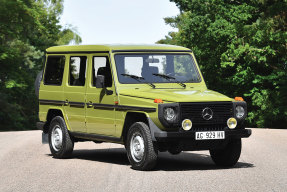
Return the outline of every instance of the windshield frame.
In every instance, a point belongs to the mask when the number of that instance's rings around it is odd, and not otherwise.
[[[199,84],[203,82],[203,78],[196,62],[194,57],[192,53],[188,53],[184,52],[181,53],[177,52],[154,52],[150,51],[152,52],[128,52],[114,53],[113,56],[116,72],[117,78],[118,83],[125,85],[138,84],[145,84],[149,83],[158,84],[174,84],[178,83],[178,81],[170,82],[171,81],[163,82],[128,82],[130,83],[121,82],[119,78],[120,75],[118,70],[118,66],[116,63],[116,55],[155,55],[188,55],[191,59],[192,64],[195,70],[198,77],[198,81],[194,82],[186,82],[184,81],[181,83],[188,84],[190,83]]]

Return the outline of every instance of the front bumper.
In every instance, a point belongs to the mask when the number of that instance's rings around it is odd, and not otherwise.
[[[159,131],[161,132],[156,131],[155,133],[154,131],[154,136],[157,141],[165,141],[182,140],[195,140],[195,131],[181,132],[171,132]],[[238,138],[246,138],[250,136],[252,132],[251,129],[241,129],[237,130],[225,130],[225,139]]]
[[[150,128],[153,141],[165,142],[166,141],[179,141],[183,140],[194,141],[198,141],[196,140],[195,139],[195,132],[197,131],[183,131],[169,132],[160,130],[153,122],[149,117],[148,122],[149,120],[149,126]],[[245,138],[249,137],[252,133],[252,130],[250,129],[237,129],[233,130],[227,129],[223,131],[225,131],[225,139],[222,140],[228,140],[234,138]],[[210,141],[211,140],[206,140],[206,142]]]

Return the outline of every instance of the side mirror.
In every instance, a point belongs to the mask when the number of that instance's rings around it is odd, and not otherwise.
[[[96,88],[105,88],[105,77],[102,75],[98,75],[96,79]]]
[[[104,89],[106,94],[108,95],[112,95],[113,93],[113,91],[112,90],[108,90],[105,86],[105,76],[101,75],[98,75],[96,79],[96,88],[102,88]]]

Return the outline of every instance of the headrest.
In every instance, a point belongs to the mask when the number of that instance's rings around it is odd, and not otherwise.
[[[107,67],[100,67],[97,72],[97,77],[98,75],[102,75],[106,76],[107,74]]]

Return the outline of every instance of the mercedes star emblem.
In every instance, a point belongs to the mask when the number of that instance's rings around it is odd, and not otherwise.
[[[213,111],[209,108],[207,107],[203,109],[202,114],[203,119],[208,120],[212,119],[213,115]]]

